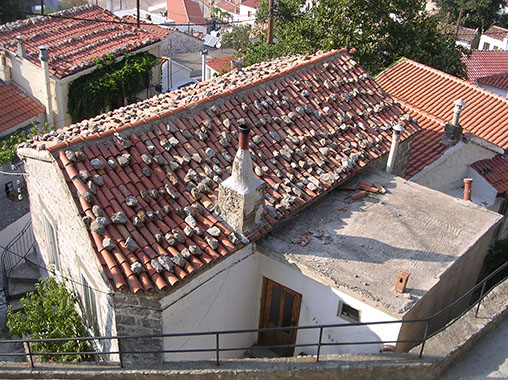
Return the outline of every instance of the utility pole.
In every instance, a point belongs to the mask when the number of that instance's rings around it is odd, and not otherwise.
[[[41,0],[41,15],[44,15],[44,0]]]
[[[139,29],[140,25],[140,0],[137,0],[136,5],[137,3],[137,26]]]
[[[269,0],[268,20],[267,40],[267,44],[270,45],[273,43],[273,9],[274,3],[273,5],[273,0]]]
[[[457,22],[456,29],[455,39],[457,39],[459,31],[461,19],[462,17],[462,13],[463,11],[461,7],[460,9]]]

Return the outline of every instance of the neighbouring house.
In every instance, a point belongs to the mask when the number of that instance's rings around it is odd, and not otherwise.
[[[458,31],[456,26],[451,26],[456,33],[456,43],[459,45],[464,47],[468,49],[478,49],[481,34],[480,34],[479,30],[459,26]]]
[[[214,78],[208,75],[212,72],[207,69],[208,61],[216,59],[221,59],[224,57],[231,57],[236,52],[234,49],[226,48],[207,48],[205,57],[204,58],[202,52],[196,52],[177,54],[173,55],[172,58],[173,62],[176,62],[181,65],[191,69],[190,78],[195,81],[200,81]],[[205,68],[206,77],[203,76],[203,69]]]
[[[125,23],[108,11],[93,5],[85,5],[44,16],[39,16],[6,24],[0,26],[0,43],[6,54],[5,64],[10,70],[12,82],[36,99],[45,106],[48,122],[58,128],[71,124],[71,117],[67,112],[68,92],[69,84],[74,80],[94,70],[96,59],[110,53],[119,57],[126,53],[130,53],[146,51],[160,57],[160,41],[164,38],[159,34],[155,35],[144,29]],[[160,78],[159,67],[155,67],[153,78]],[[149,90],[149,96],[156,94],[152,85]],[[45,46],[41,54],[40,47]],[[87,21],[75,20],[82,19]]]
[[[508,50],[508,29],[494,25],[488,29],[481,35],[479,43],[479,50],[502,50],[504,51]]]
[[[381,73],[376,79],[383,89],[395,98],[419,125],[422,129],[414,136],[406,177],[420,184],[457,197],[463,197],[464,178],[473,177],[473,166],[478,161],[488,160],[500,155],[505,155],[508,144],[508,99],[468,82],[411,60],[403,60]],[[489,190],[479,181],[473,181],[472,199],[475,203],[506,215],[507,202],[505,192],[499,192],[492,198],[493,190]],[[500,237],[505,237],[508,232],[502,227]],[[500,199],[494,199],[498,194]]]
[[[379,320],[397,321],[431,315],[475,283],[483,256],[500,216],[483,208],[376,170],[388,167],[394,173],[404,176],[416,124],[344,50],[311,55],[279,58],[229,72],[223,76],[133,104],[58,131],[17,148],[27,171],[34,232],[46,263],[53,263],[58,274],[74,279],[85,306],[85,318],[102,335],[128,335],[202,331]],[[162,361],[212,358],[214,353],[175,354],[162,351],[215,345],[215,336],[203,337],[152,338],[120,341],[123,352],[145,349],[158,351],[149,359]],[[341,332],[327,331],[327,342],[348,339],[379,341],[411,338],[420,333],[420,328],[406,329],[395,323],[387,329],[350,326]],[[248,347],[258,342],[265,345],[316,342],[319,331],[286,334],[256,333],[221,336],[221,344]],[[378,352],[381,344],[349,348],[327,346],[323,353]],[[316,353],[314,347],[276,352],[287,356]],[[394,290],[400,269],[408,282],[403,294]],[[146,360],[148,355],[124,355],[124,362]],[[116,349],[116,342],[100,341],[102,350]],[[350,187],[370,190],[371,197],[365,192],[350,193]],[[231,351],[223,357],[239,357],[245,353]],[[401,343],[399,350],[409,349]]]
[[[234,59],[232,55],[228,55],[230,56],[212,58],[206,61],[207,68],[207,78],[213,78],[218,75],[232,70],[232,60]]]
[[[508,51],[475,51],[468,55],[463,56],[462,60],[466,65],[468,79],[473,83],[479,86],[502,96],[506,97],[508,89]]]
[[[245,21],[251,24],[254,24],[255,22],[256,15],[257,11],[260,6],[260,1],[258,0],[246,0],[242,2],[241,1],[239,8],[240,12],[240,16],[245,18]]]
[[[258,0],[247,0],[243,2],[237,1],[233,1],[223,0],[214,5],[219,9],[229,14],[232,22],[236,24],[247,24],[254,25],[255,23],[257,9],[259,8],[260,4]]]
[[[192,69],[174,60],[169,57],[161,57],[162,72],[161,85],[163,93],[174,90],[184,85],[191,83],[196,83],[198,80],[191,78]]]
[[[192,0],[167,0],[167,17],[174,22],[173,23],[169,22],[168,25],[191,34],[198,32],[203,34],[207,34],[207,24],[205,19],[203,16],[203,11],[201,8],[199,3]]]
[[[176,54],[198,52],[203,49],[203,40],[187,33],[171,27],[163,26],[143,20],[142,23],[145,30],[156,36],[160,36],[161,40],[160,53],[162,57],[170,57]],[[123,19],[132,24],[137,22],[136,18],[129,14],[123,16]]]

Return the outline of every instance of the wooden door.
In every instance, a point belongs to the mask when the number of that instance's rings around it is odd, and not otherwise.
[[[297,326],[298,322],[301,304],[301,294],[292,290],[264,277],[261,303],[260,322],[260,328]],[[258,343],[261,346],[272,346],[290,344],[296,343],[297,330],[283,330],[273,332],[264,332],[259,334]],[[293,356],[294,352],[294,347],[271,349],[280,356]]]

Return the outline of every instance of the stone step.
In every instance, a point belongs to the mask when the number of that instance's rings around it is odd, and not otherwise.
[[[25,296],[27,292],[35,290],[35,285],[34,287],[35,281],[27,279],[23,279],[20,281],[12,281],[10,278],[9,283],[9,293],[7,297],[8,301],[19,299]]]

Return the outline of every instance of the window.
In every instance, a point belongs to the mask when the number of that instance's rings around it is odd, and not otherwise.
[[[490,48],[490,44],[488,43],[484,43],[483,48],[483,50],[489,50]]]
[[[339,301],[337,316],[338,316],[347,320],[358,322],[360,321],[361,314],[360,311],[341,301]]]
[[[47,244],[49,263],[53,263],[57,272],[60,271],[59,257],[56,230],[53,224],[47,216],[47,215],[43,213],[43,221],[46,238]]]
[[[83,287],[84,316],[89,327],[95,332],[97,328],[97,311],[95,294],[94,290],[90,287],[88,282],[82,274],[81,280]]]

